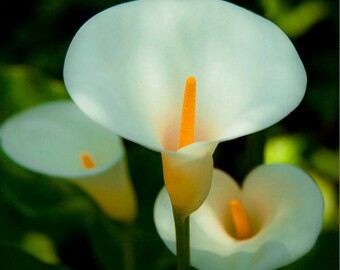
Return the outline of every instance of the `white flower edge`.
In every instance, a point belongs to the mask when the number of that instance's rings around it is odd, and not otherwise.
[[[1,125],[0,132],[1,145],[5,153],[13,160],[17,163],[26,168],[36,172],[52,176],[70,178],[79,178],[97,174],[103,172],[123,158],[124,152],[122,141],[118,136],[87,117],[72,101],[63,101],[49,102],[29,109],[13,116],[8,119]],[[96,168],[89,170],[84,168],[80,157],[83,152],[88,153],[96,164]]]
[[[311,178],[301,170],[291,165],[285,164],[271,164],[257,167],[247,176],[241,190],[230,176],[219,170],[214,170],[211,190],[204,204],[194,213],[190,216],[191,234],[191,257],[192,265],[198,269],[203,270],[213,269],[218,270],[226,269],[247,270],[274,269],[291,263],[308,252],[314,244],[321,230],[323,213],[323,198],[317,186]],[[226,231],[231,224],[228,218],[229,213],[228,204],[229,200],[235,198],[243,202],[251,218],[253,225],[258,227],[257,232],[253,237],[247,240],[237,240],[230,236]],[[175,253],[175,235],[170,202],[164,187],[157,198],[154,210],[154,218],[157,230],[162,239],[169,249]]]
[[[96,15],[83,25],[74,38],[67,53],[64,68],[64,80],[71,97],[82,110],[92,118],[123,137],[157,151],[164,151],[164,145],[177,145],[183,92],[185,81],[188,76],[195,76],[197,81],[197,107],[196,142],[209,141],[217,142],[237,138],[263,129],[279,121],[292,111],[300,102],[304,95],[307,81],[304,67],[292,43],[280,29],[267,20],[247,10],[224,1],[184,0],[140,0],[119,5],[108,9]]]

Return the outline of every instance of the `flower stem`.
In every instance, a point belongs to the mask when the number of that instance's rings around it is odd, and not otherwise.
[[[133,246],[131,242],[132,242],[132,232],[131,228],[132,228],[130,224],[126,224],[126,226],[123,231],[122,233],[123,241],[122,246],[123,244],[123,257],[124,269],[127,270],[133,270],[135,269],[134,254]]]
[[[189,231],[190,233],[189,220],[189,216],[185,216],[180,213],[173,208],[173,213],[175,225],[176,237],[176,242],[177,264],[177,270],[189,270],[190,268],[190,238]]]

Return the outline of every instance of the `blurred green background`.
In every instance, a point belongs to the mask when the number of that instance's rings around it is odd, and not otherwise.
[[[84,192],[67,180],[50,178],[29,172],[17,166],[1,152],[0,157],[0,269],[8,270],[29,269],[97,269],[101,270],[122,269],[175,269],[175,258],[165,247],[156,233],[152,217],[154,200],[163,183],[160,155],[130,142],[126,142],[127,152],[132,177],[138,196],[139,212],[136,224],[129,226],[124,226],[107,218]],[[309,79],[306,95],[301,105],[285,119],[271,128],[247,137],[220,144],[214,155],[215,165],[241,181],[251,168],[263,162],[289,162],[302,168],[313,176],[322,190],[326,205],[323,231],[311,252],[295,263],[282,269],[338,269],[339,258],[338,241],[338,165],[338,77],[339,71],[338,58],[338,0],[265,0],[247,1],[231,1],[266,17],[278,24],[293,41],[305,65]],[[62,79],[62,71],[65,54],[73,36],[85,21],[100,11],[121,2],[102,0],[36,0],[19,2],[2,0],[0,4],[1,15],[0,20],[0,123],[17,112],[49,100],[68,98]]]

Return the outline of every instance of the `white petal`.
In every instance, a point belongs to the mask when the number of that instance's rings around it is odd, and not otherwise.
[[[19,164],[34,171],[45,174],[55,176],[72,178],[93,175],[105,170],[120,160],[123,156],[124,151],[121,139],[115,134],[93,121],[81,112],[73,102],[67,101],[59,101],[57,102],[52,102],[38,106],[18,114],[7,120],[2,126],[0,130],[1,145],[10,158]],[[92,158],[96,165],[96,169],[88,170],[83,168],[80,157],[82,152],[87,152]]]
[[[246,177],[244,188],[240,191],[234,181],[228,175],[214,171],[212,187],[207,199],[200,209],[191,215],[191,247],[192,265],[198,269],[206,270],[210,269],[219,270],[225,269],[248,270],[262,270],[275,269],[292,262],[306,253],[314,244],[321,229],[323,212],[323,200],[320,192],[311,178],[300,170],[290,165],[278,164],[258,167]],[[228,203],[231,198],[236,198],[243,202],[250,215],[253,224],[262,225],[254,236],[247,240],[236,240],[227,233],[230,220],[228,220],[229,211]],[[154,217],[157,230],[163,241],[175,253],[175,237],[170,204],[166,194],[163,190],[157,198],[154,213]]]
[[[236,138],[265,128],[279,121],[293,110],[299,103],[304,95],[306,84],[306,74],[302,63],[292,44],[283,32],[267,20],[244,9],[223,1],[184,0],[141,0],[124,4],[105,10],[88,21],[79,31],[72,42],[65,61],[64,76],[67,88],[71,96],[84,112],[107,127],[126,138],[156,150],[162,150],[162,146],[171,137],[178,137],[183,91],[186,78],[192,75],[197,79],[197,104],[196,141],[219,141]]]
[[[324,204],[322,195],[315,182],[305,173],[301,170],[293,166],[286,164],[272,164],[258,167],[247,176],[243,188],[244,196],[248,205],[252,205],[253,210],[259,209],[258,215],[263,215],[266,219],[264,222],[265,229],[260,231],[253,240],[264,242],[269,239],[276,242],[283,244],[292,257],[286,259],[285,265],[306,254],[314,244],[321,229],[322,225]]]

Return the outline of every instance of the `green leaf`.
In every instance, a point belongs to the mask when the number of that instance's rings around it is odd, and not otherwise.
[[[98,215],[93,224],[89,228],[89,236],[93,250],[99,263],[103,268],[107,270],[114,269],[132,269],[124,267],[125,262],[131,263],[133,261],[133,257],[130,255],[131,244],[128,239],[128,235],[124,231],[123,225],[121,226],[114,222],[102,215]],[[125,261],[127,256],[129,261]],[[129,254],[125,254],[127,251]]]
[[[324,208],[323,229],[326,230],[337,230],[338,228],[339,213],[338,202],[338,196],[337,198],[338,191],[335,185],[327,179],[314,172],[309,172],[310,174],[316,182],[320,189],[322,193],[324,200]]]
[[[14,245],[4,242],[0,242],[0,269],[13,270],[25,269],[26,270],[71,270],[64,266],[59,265],[55,265],[44,263],[38,260],[38,259],[22,250]]]
[[[265,145],[264,152],[264,163],[288,163],[293,164],[299,166],[302,162],[303,157],[302,155],[306,148],[307,144],[305,136],[296,134],[297,135],[282,135],[273,137],[268,139]]]
[[[327,3],[323,1],[305,1],[296,7],[292,8],[285,14],[281,14],[281,16],[278,16],[276,22],[282,29],[286,34],[292,38],[296,38],[301,36],[305,34],[312,26],[325,19],[328,15],[329,11]]]
[[[261,3],[264,9],[265,16],[277,24],[286,34],[292,38],[296,38],[301,36],[305,34],[311,27],[328,17],[330,10],[329,4],[325,1],[316,0],[312,1],[304,1],[297,5],[293,6],[287,1],[281,0],[261,0]]]
[[[20,246],[26,251],[42,261],[43,262],[51,264],[55,264],[59,263],[59,259],[56,252],[56,248],[52,240],[46,235],[38,232],[33,231],[27,233],[22,240]]]
[[[334,151],[324,148],[320,148],[322,149],[319,149],[312,155],[311,160],[313,167],[321,173],[337,181],[339,180],[339,153],[338,151]]]
[[[0,66],[0,86],[2,90],[2,96],[0,103],[2,109],[1,113],[6,111],[9,115],[24,109],[43,102],[49,100],[61,98],[67,98],[66,90],[62,82],[47,76],[38,70],[28,66],[22,65],[12,65],[8,66]],[[0,115],[0,119],[6,117],[6,115]]]

